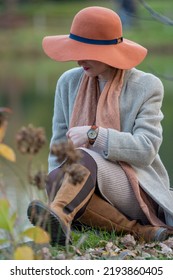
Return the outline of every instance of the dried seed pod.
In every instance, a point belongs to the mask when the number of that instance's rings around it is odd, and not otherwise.
[[[66,168],[66,173],[69,173],[70,177],[70,179],[71,183],[75,185],[82,182],[84,178],[86,175],[86,170],[82,168],[82,166],[78,164],[71,164],[73,165],[68,165]]]
[[[31,125],[27,126],[29,127],[22,127],[17,134],[16,137],[17,146],[20,152],[24,154],[37,154],[45,143],[46,143],[46,138],[44,129],[40,127],[36,128]]]
[[[63,160],[67,159],[69,165],[70,164],[75,163],[79,161],[81,158],[81,154],[79,150],[76,150],[72,142],[70,141],[66,142],[63,142],[59,144],[54,144],[51,146],[50,153],[55,156],[57,157],[57,161],[60,162],[65,161]]]
[[[41,171],[39,171],[33,176],[32,181],[33,185],[35,185],[39,190],[43,189],[43,190],[45,189],[45,185],[47,181],[47,177],[48,177],[46,173],[45,172],[40,170]]]

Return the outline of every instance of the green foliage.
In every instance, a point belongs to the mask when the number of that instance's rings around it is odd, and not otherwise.
[[[35,244],[42,244],[49,243],[50,239],[48,234],[42,229],[39,227],[32,227],[22,231],[16,236],[15,228],[17,217],[17,213],[10,214],[10,205],[8,200],[6,199],[0,199],[0,229],[3,230],[8,238],[0,238],[0,245],[5,244],[9,247],[11,247],[11,253],[12,254],[8,255],[8,259],[34,259],[35,257],[34,252],[31,248],[26,245],[20,245],[20,244],[24,237],[28,237],[32,240],[33,240]]]
[[[26,245],[20,245],[23,240],[24,243],[24,238],[27,237],[31,239],[36,244],[42,244],[49,243],[50,239],[48,234],[41,228],[37,226],[29,228],[25,230],[17,231],[16,227],[17,223],[18,215],[17,210],[12,213],[12,209],[8,199],[6,198],[0,198],[0,232],[3,237],[0,236],[0,245],[4,245],[8,246],[11,250],[10,254],[3,255],[5,259],[34,259],[37,257],[32,249]],[[38,179],[38,173],[39,175],[39,180],[35,181],[35,175],[33,176],[31,169],[31,165],[33,156],[39,152],[39,151],[45,143],[46,139],[43,128],[36,128],[31,125],[27,127],[22,127],[20,131],[16,135],[16,139],[19,151],[24,154],[29,154],[28,173],[28,177],[29,183],[34,184],[39,184],[38,189],[43,189],[43,185],[45,186],[45,178],[44,173],[40,171],[36,174]],[[0,156],[10,161],[15,162],[15,154],[12,149],[3,143],[7,128],[8,120],[7,113],[11,113],[11,110],[8,108],[0,108]],[[2,188],[1,183],[0,181],[0,187]]]
[[[0,228],[6,230],[4,231],[8,231],[11,234],[13,234],[13,231],[16,219],[16,213],[15,213],[12,215],[10,215],[10,206],[8,200],[4,199],[1,199],[0,202]]]
[[[80,247],[81,250],[86,250],[86,249],[98,247],[111,240],[116,240],[117,235],[116,234],[115,232],[109,233],[106,231],[99,231],[94,229],[86,230],[87,229],[83,229],[80,231],[76,231],[72,232],[72,234],[74,245],[78,246],[77,245],[81,238],[82,237],[84,237],[84,239]]]

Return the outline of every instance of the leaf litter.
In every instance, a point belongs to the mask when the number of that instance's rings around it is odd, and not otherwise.
[[[133,236],[128,234],[121,237],[117,236],[113,239],[109,241],[103,240],[101,238],[97,245],[93,249],[92,247],[83,249],[77,244],[72,246],[70,245],[66,247],[44,247],[39,250],[39,254],[41,253],[43,259],[54,259],[63,260],[67,259],[80,260],[97,260],[101,259],[112,260],[148,260],[155,259],[153,260],[162,259],[168,260],[173,259],[173,237],[169,237],[167,240],[160,242],[145,243],[144,241],[142,242],[135,240]],[[84,243],[83,235],[81,238]],[[81,241],[79,240],[80,245],[81,245]]]

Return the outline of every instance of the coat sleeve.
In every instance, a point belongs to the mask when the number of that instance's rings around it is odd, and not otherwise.
[[[67,125],[66,116],[64,112],[63,104],[61,94],[62,89],[61,86],[61,77],[60,79],[57,83],[55,94],[54,103],[54,109],[52,123],[52,137],[50,143],[50,147],[55,143],[60,143],[67,140],[66,139]],[[49,172],[51,171],[59,165],[58,159],[53,155],[50,153],[49,152],[48,162],[48,166]]]
[[[55,94],[54,103],[54,108],[52,124],[52,135],[50,143],[50,146],[55,143],[58,144],[67,140],[66,135],[66,133],[69,127],[70,118],[73,108],[73,106],[76,96],[81,79],[83,72],[79,67],[68,70],[62,74],[57,83]],[[48,166],[49,172],[53,170],[55,168],[61,163],[56,160],[58,159],[53,156],[53,155],[49,154],[48,161]]]
[[[122,161],[126,162],[131,165],[142,167],[148,166],[152,163],[159,151],[160,146],[162,142],[162,131],[161,120],[163,119],[163,115],[161,109],[163,98],[163,85],[159,79],[152,75],[148,75],[144,89],[144,93],[143,100],[140,107],[139,107],[136,115],[133,120],[133,128],[129,131],[126,132],[122,131],[120,132],[116,130],[112,129],[108,129],[108,143],[107,150],[103,151],[103,154],[105,158],[111,161]],[[135,102],[136,95],[133,98],[133,102]]]

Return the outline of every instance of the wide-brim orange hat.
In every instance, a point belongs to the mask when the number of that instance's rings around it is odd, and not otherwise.
[[[146,48],[130,40],[123,38],[121,21],[119,17],[112,9],[94,6],[85,8],[78,12],[74,18],[70,30],[70,34],[64,35],[46,36],[43,40],[43,49],[48,56],[54,60],[59,61],[68,61],[91,60],[99,61],[119,69],[130,69],[141,63],[147,54]]]

